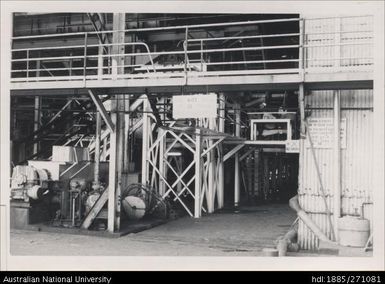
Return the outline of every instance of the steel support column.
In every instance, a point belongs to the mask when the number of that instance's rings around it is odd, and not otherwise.
[[[111,99],[111,121],[115,126],[113,131],[111,131],[110,136],[109,160],[109,181],[108,204],[108,231],[112,234],[115,230],[115,196],[116,198],[115,190],[117,178],[117,136],[117,129],[119,128],[117,124],[117,112],[116,114],[117,104],[115,97]]]
[[[96,125],[95,142],[94,159],[95,163],[94,174],[94,186],[98,188],[99,187],[100,177],[99,175],[100,171],[100,155],[101,135],[101,116],[99,112],[97,112],[96,115]]]
[[[341,116],[340,99],[341,101],[340,94],[340,90],[335,90],[334,93],[334,137],[333,139],[334,145],[333,144],[334,157],[334,205],[333,209],[334,225],[334,230],[336,241],[338,241],[338,220],[341,216],[341,153],[340,124]]]
[[[128,154],[124,149],[125,123],[124,110],[125,112],[125,104],[123,95],[115,95],[111,100],[111,119],[116,128],[110,133],[110,156],[109,179],[108,210],[108,230],[110,233],[120,231],[121,194],[123,180],[122,179],[123,164],[124,160],[123,156]],[[113,13],[113,30],[115,31],[113,34],[113,44],[118,44],[113,46],[112,50],[114,55],[124,54],[124,45],[118,45],[124,43],[124,32],[123,32],[125,25],[125,13]],[[125,58],[122,56],[114,56],[112,60],[112,69],[113,79],[117,80],[117,75],[123,73],[123,68],[119,66],[124,64],[120,62]]]
[[[234,163],[234,206],[237,207],[239,206],[240,198],[240,179],[239,174],[240,176],[239,161],[239,154],[238,152],[235,154]],[[241,120],[240,105],[237,103],[234,110],[235,112],[235,136],[240,137],[240,132],[241,128],[240,126]]]
[[[223,151],[223,147],[222,142],[219,146],[220,160],[219,164],[218,183],[217,195],[218,209],[223,208],[224,204],[224,168]],[[218,128],[219,132],[224,133],[225,131],[225,99],[226,99],[224,94],[220,94],[219,97],[219,123]]]
[[[195,134],[196,136],[196,146],[194,155],[195,165],[195,190],[194,194],[195,198],[194,207],[194,217],[196,218],[200,218],[201,216],[201,192],[202,174],[201,169],[202,171],[202,162],[201,155],[202,143],[201,130],[197,129]]]
[[[216,171],[215,164],[215,155],[214,148],[207,153],[208,171],[208,194],[206,195],[208,207],[207,208],[208,213],[210,213],[214,212],[215,196],[214,186],[215,178],[215,169]],[[210,118],[212,119],[209,119],[209,129],[214,130],[215,130],[215,119]],[[212,147],[213,143],[213,139],[209,139],[208,144],[208,148]]]
[[[143,185],[147,185],[147,181],[148,167],[147,162],[149,143],[149,135],[151,135],[151,129],[149,123],[149,103],[147,97],[145,98],[143,102],[143,118],[142,116],[143,121],[142,132],[143,132],[142,145],[142,165],[141,181]]]

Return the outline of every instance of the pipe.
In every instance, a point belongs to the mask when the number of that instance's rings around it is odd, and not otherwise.
[[[321,230],[306,213],[300,206],[298,200],[298,195],[296,195],[289,200],[289,205],[292,209],[296,211],[298,216],[305,224],[316,236],[316,237],[325,242],[332,243],[336,243],[332,241],[321,231]]]
[[[97,112],[96,115],[96,126],[95,145],[95,156],[94,161],[95,159],[94,176],[94,184],[95,188],[93,189],[97,189],[99,188],[100,174],[100,152],[101,132],[101,116],[100,112]]]
[[[341,185],[341,149],[340,126],[340,121],[341,117],[340,108],[341,101],[340,94],[340,90],[336,90],[334,93],[334,131],[333,135],[334,137],[333,141],[334,163],[334,195],[333,206],[334,228],[335,238],[338,242],[338,220],[341,216],[341,190],[342,192]]]
[[[240,198],[240,183],[239,176],[240,172],[239,165],[239,153],[238,151],[235,155],[234,164],[235,162],[234,173],[234,207],[238,207],[239,206]],[[241,130],[240,124],[241,120],[240,105],[237,103],[234,110],[235,112],[235,136],[240,138]]]

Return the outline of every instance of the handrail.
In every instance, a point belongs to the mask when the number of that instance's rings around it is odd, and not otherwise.
[[[88,58],[111,57],[130,56],[134,56],[157,55],[175,55],[179,54],[184,55],[185,53],[190,54],[196,54],[201,53],[201,50],[188,50],[186,51],[169,51],[161,52],[139,53],[112,54],[102,55],[90,55],[86,57]],[[204,53],[224,52],[231,51],[250,51],[254,50],[277,49],[281,49],[298,48],[300,45],[281,45],[277,46],[252,47],[234,48],[210,49],[203,50]],[[12,59],[11,62],[19,62],[43,60],[68,59],[79,59],[84,58],[83,54],[78,56],[70,56],[48,57],[28,58],[18,59]]]
[[[91,58],[117,57],[124,56],[143,56],[148,55],[150,61],[154,72],[157,72],[151,55],[156,53],[151,53],[149,47],[146,43],[142,42],[130,42],[132,43],[114,44],[109,44],[87,45],[78,46],[84,49],[84,55],[74,56],[67,56],[45,57],[32,57],[28,56],[27,58],[15,59],[11,59],[11,62],[19,62],[40,61],[38,60],[46,61],[50,61],[60,59],[60,60],[65,59],[83,59],[83,60]],[[87,55],[87,47],[112,46],[134,46],[137,45],[144,46],[147,52],[145,53],[116,54]],[[52,48],[47,47],[45,48],[35,48],[35,50],[49,50]],[[37,71],[37,69],[29,69],[29,71]],[[59,49],[68,49],[68,47],[62,47]],[[71,70],[79,70],[76,68],[71,68]],[[28,52],[30,49],[25,50]],[[85,43],[87,38],[85,37]],[[65,69],[69,71],[69,68]],[[105,68],[104,66],[100,68]],[[20,50],[15,50],[18,51]]]
[[[306,69],[336,67],[340,69],[358,64],[362,66],[373,65],[373,57],[369,54],[358,55],[354,57],[337,57],[338,53],[334,53],[330,58],[317,58],[313,51],[317,52],[317,48],[328,47],[361,46],[371,46],[373,37],[370,33],[363,36],[364,40],[354,35],[354,42],[334,42],[334,36],[330,36],[332,43],[310,39],[306,35],[319,34],[366,33],[371,31],[333,30],[329,32],[304,32],[304,18],[292,18],[288,19],[281,19],[207,24],[121,30],[125,32],[185,29],[183,47],[172,51],[155,51],[151,52],[148,44],[144,42],[111,43],[91,44],[86,43],[90,35],[95,34],[120,32],[115,30],[61,34],[55,34],[36,36],[17,37],[13,39],[84,35],[85,45],[72,45],[66,46],[22,48],[12,50],[15,58],[10,60],[14,67],[12,82],[34,81],[71,80],[98,80],[111,79],[110,72],[111,68],[131,68],[124,69],[124,73],[113,79],[158,78],[170,76],[177,78],[184,77],[187,81],[189,71],[194,76],[219,76],[242,71],[236,74],[272,74],[282,72],[294,72],[305,73]],[[188,38],[189,34],[193,28],[245,25],[264,23],[290,22],[299,20],[300,28],[299,32],[276,34],[239,35],[202,38]],[[293,39],[294,44],[286,44],[280,45],[275,40],[268,46],[261,45],[260,41],[250,41],[246,47],[227,47],[217,44],[208,48],[207,42],[250,39],[277,38],[286,38]],[[242,52],[274,50],[288,50],[291,49],[299,49],[297,56],[295,50],[288,53],[286,57],[280,57],[281,51],[270,58],[258,58],[259,52],[252,58],[234,56],[229,60],[230,56],[221,58],[209,54]],[[145,50],[139,48],[137,54],[128,49],[127,53],[117,54],[92,54],[89,49],[104,47],[117,46],[142,46]],[[159,56],[168,56],[170,55],[178,56],[175,65],[166,66],[157,68],[153,58]],[[32,62],[44,61],[49,62],[66,62],[76,60],[75,67],[65,67],[55,64],[54,68],[42,68]],[[104,58],[111,58],[121,57],[127,59],[134,57],[140,59],[130,64],[126,60],[123,64],[111,66],[104,65]],[[53,56],[48,53],[35,54],[30,51],[63,50]],[[84,49],[83,53],[75,51],[78,55],[66,55],[66,50]],[[109,70],[107,74],[99,73],[99,77],[95,77],[95,70]],[[56,75],[51,78],[46,76],[51,70]],[[283,63],[281,69],[277,69],[277,63]],[[193,43],[198,43],[193,47],[188,44]],[[31,53],[35,55],[40,57],[31,57]],[[215,68],[215,66],[227,66],[225,67]],[[348,60],[348,64],[341,61]],[[337,66],[334,62],[341,62]],[[45,72],[39,75],[38,71]],[[341,17],[329,17],[337,19]],[[144,56],[150,59],[140,58]],[[83,76],[81,74],[80,70],[83,70]],[[144,75],[145,70],[148,74]]]
[[[191,42],[210,41],[216,41],[238,39],[244,39],[263,38],[283,37],[295,36],[299,36],[301,34],[297,33],[287,33],[285,34],[270,34],[266,35],[246,36],[221,37],[215,38],[205,38],[193,39],[189,39],[186,41]]]

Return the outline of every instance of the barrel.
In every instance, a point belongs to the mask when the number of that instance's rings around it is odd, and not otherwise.
[[[370,224],[369,220],[357,217],[349,216],[345,216],[338,219],[339,244],[344,246],[359,247],[364,247],[369,237],[370,231]]]

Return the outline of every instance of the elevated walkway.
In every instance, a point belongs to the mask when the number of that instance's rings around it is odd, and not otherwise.
[[[11,95],[46,95],[53,94],[73,95],[87,93],[86,89],[99,89],[108,93],[146,93],[215,92],[261,90],[296,90],[302,82],[307,89],[369,89],[373,87],[373,58],[372,49],[373,29],[371,16],[312,19],[296,18],[169,27],[59,34],[17,37],[13,37]],[[171,32],[179,30],[185,31],[185,39],[169,50],[157,51],[151,42],[133,41],[134,35],[143,32],[153,34],[165,30]],[[240,26],[240,31],[231,36],[204,37],[196,38],[192,37],[194,30],[226,28]],[[294,23],[298,24],[298,32],[267,34],[261,34],[257,25]],[[110,36],[114,39],[111,43],[103,43],[97,39]],[[25,48],[27,41],[34,42],[30,48]]]
[[[337,72],[330,72],[310,73],[304,74],[303,79],[301,73],[295,73],[291,70],[282,70],[282,74],[266,74],[247,72],[241,73],[233,71],[227,72],[216,72],[216,74],[209,74],[212,72],[200,73],[171,73],[156,74],[147,77],[129,76],[119,76],[119,79],[114,80],[109,78],[101,79],[86,78],[86,80],[73,77],[62,80],[53,77],[52,80],[20,82],[12,82],[11,87],[11,93],[14,95],[54,95],[63,94],[67,95],[76,94],[87,94],[87,88],[100,89],[110,94],[133,93],[147,93],[165,92],[176,93],[181,92],[182,88],[186,92],[217,92],[236,91],[259,90],[297,90],[299,85],[303,82],[306,88],[315,90],[332,89],[369,89],[373,88],[373,71],[364,71],[352,72],[348,70]],[[35,93],[31,90],[39,90]]]

